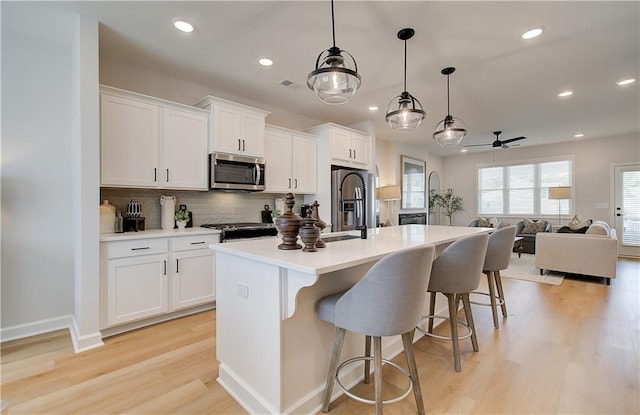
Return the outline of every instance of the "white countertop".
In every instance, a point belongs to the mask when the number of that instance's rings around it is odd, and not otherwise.
[[[136,232],[132,231],[123,233],[108,233],[100,235],[100,242],[105,242],[129,240],[140,239],[153,238],[170,237],[191,236],[203,234],[219,234],[220,230],[198,227],[194,227],[192,228],[186,228],[183,230],[174,229],[168,230],[157,229],[140,231]]]
[[[318,275],[346,268],[376,260],[390,253],[405,249],[428,244],[438,245],[448,243],[465,236],[486,232],[491,228],[430,225],[403,225],[399,226],[369,229],[368,239],[353,239],[326,243],[326,248],[321,248],[316,252],[304,252],[300,249],[296,250],[281,250],[276,247],[282,242],[280,238],[253,240],[209,245],[216,252],[226,253],[310,274]],[[332,234],[324,234],[321,236],[337,235],[345,232]],[[360,235],[359,231],[345,233]]]

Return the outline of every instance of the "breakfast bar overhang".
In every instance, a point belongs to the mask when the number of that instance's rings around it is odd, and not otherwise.
[[[370,229],[368,239],[352,239],[327,243],[326,247],[315,252],[289,251],[276,249],[281,240],[265,239],[210,245],[216,254],[216,337],[217,359],[220,363],[218,381],[249,413],[272,414],[315,413],[320,410],[328,361],[335,327],[315,318],[315,302],[323,296],[347,289],[355,284],[377,260],[390,253],[423,245],[435,245],[438,253],[454,240],[477,233],[488,232],[489,228],[442,226],[405,225],[393,227]],[[364,348],[364,337],[348,333],[341,358],[361,355]],[[398,338],[384,338],[383,353],[389,359],[402,351],[402,341]],[[362,371],[356,364],[350,371],[346,370],[341,378],[347,386],[356,384],[362,378]],[[334,388],[335,397],[339,394],[339,388]]]

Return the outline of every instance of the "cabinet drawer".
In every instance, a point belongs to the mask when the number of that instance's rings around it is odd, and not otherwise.
[[[210,244],[219,242],[219,234],[214,234],[206,235],[198,235],[179,237],[174,237],[171,241],[172,245],[172,249],[174,252],[179,251],[183,251],[190,250],[207,248]]]
[[[116,242],[111,242],[107,244],[107,259],[153,254],[164,253],[168,252],[168,240],[165,238],[160,238],[156,239],[146,239]]]

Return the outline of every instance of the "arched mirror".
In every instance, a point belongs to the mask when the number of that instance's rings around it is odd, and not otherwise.
[[[428,224],[433,225],[440,225],[440,208],[433,206],[433,192],[436,191],[436,192],[440,190],[440,179],[438,174],[436,171],[432,171],[429,175],[428,183],[429,207],[429,213]]]

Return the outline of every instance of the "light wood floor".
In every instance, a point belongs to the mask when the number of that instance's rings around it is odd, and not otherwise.
[[[639,360],[640,302],[640,261],[620,259],[617,278],[608,286],[596,279],[566,278],[562,285],[554,286],[503,278],[510,314],[497,331],[493,329],[490,311],[487,307],[473,306],[481,352],[474,353],[468,340],[462,342],[462,373],[454,372],[450,343],[424,338],[416,342],[416,355],[427,413],[530,414],[566,413],[581,414],[640,414]],[[215,357],[215,311],[210,311],[109,338],[104,347],[79,354],[73,353],[68,333],[63,331],[5,343],[1,347],[2,414],[241,414],[246,412],[217,384],[218,367]],[[332,405],[331,414],[372,414],[373,407],[342,397]],[[385,414],[415,413],[414,402],[411,396],[401,402],[385,407]],[[390,393],[403,382],[385,368],[385,390]],[[405,366],[404,354],[395,359]]]

